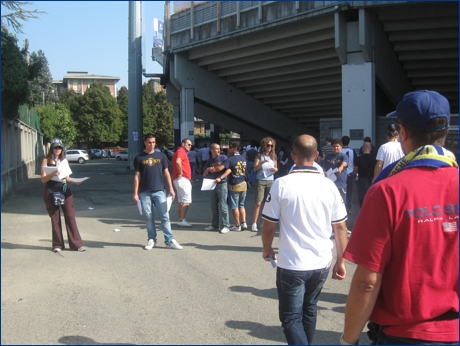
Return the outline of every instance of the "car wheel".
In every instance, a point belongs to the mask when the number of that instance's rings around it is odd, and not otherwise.
[[[121,161],[121,157],[118,156],[117,159],[119,161]]]
[[[78,160],[78,163],[82,164],[86,162],[85,161],[84,158],[80,157]]]

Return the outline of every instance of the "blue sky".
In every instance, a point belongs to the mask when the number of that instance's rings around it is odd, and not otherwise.
[[[128,86],[128,29],[129,5],[128,1],[34,1],[32,5],[24,6],[25,9],[44,11],[47,14],[40,14],[38,19],[30,19],[23,23],[24,34],[17,34],[19,47],[23,47],[25,39],[29,39],[29,52],[35,52],[42,50],[47,58],[53,80],[60,80],[70,71],[85,71],[91,74],[121,77],[116,87]],[[143,63],[147,73],[162,73],[162,67],[151,59],[151,52],[154,34],[153,27],[153,18],[157,18],[163,21],[164,15],[164,1],[144,1],[142,6],[143,10]],[[149,80],[143,77],[143,82]]]

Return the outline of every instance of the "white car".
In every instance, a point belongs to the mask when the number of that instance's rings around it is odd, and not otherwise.
[[[70,162],[77,162],[81,164],[84,163],[89,160],[88,152],[86,150],[78,149],[70,149],[65,152],[66,156],[66,159]]]
[[[126,160],[127,162],[128,158],[128,152],[126,151],[119,151],[117,154],[116,159],[120,161],[121,160]]]

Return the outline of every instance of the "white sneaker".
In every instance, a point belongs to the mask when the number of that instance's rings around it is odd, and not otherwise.
[[[183,249],[184,248],[180,245],[178,243],[174,238],[171,243],[172,244],[167,245],[167,247],[168,247],[179,250]]]
[[[204,230],[207,231],[217,230],[217,228],[215,228],[211,225],[212,226],[205,227]]]
[[[252,231],[254,232],[258,232],[257,224],[255,223],[253,223],[252,226]]]
[[[150,250],[154,247],[155,247],[156,244],[153,239],[149,239],[148,242],[148,244],[144,247],[146,250]]]
[[[237,225],[233,226],[230,228],[230,231],[235,231],[239,232],[243,230],[242,229],[241,226],[235,226]]]
[[[241,224],[242,231],[243,230],[247,230],[248,228],[247,223],[245,222]]]
[[[61,248],[54,248],[53,251],[56,252],[60,252],[61,250]]]
[[[192,225],[186,221],[185,217],[182,221],[178,222],[177,221],[177,226],[184,227],[192,227]]]
[[[221,229],[219,233],[224,234],[229,232],[231,230],[229,228],[225,227]]]

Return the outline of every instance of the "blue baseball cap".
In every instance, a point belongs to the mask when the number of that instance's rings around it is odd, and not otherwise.
[[[434,132],[442,130],[448,127],[450,122],[450,106],[448,100],[438,92],[425,90],[406,93],[402,100],[398,103],[396,111],[387,114],[387,117],[397,117],[402,123],[425,132]],[[447,123],[436,126],[427,126],[428,121],[436,118],[447,118]]]

